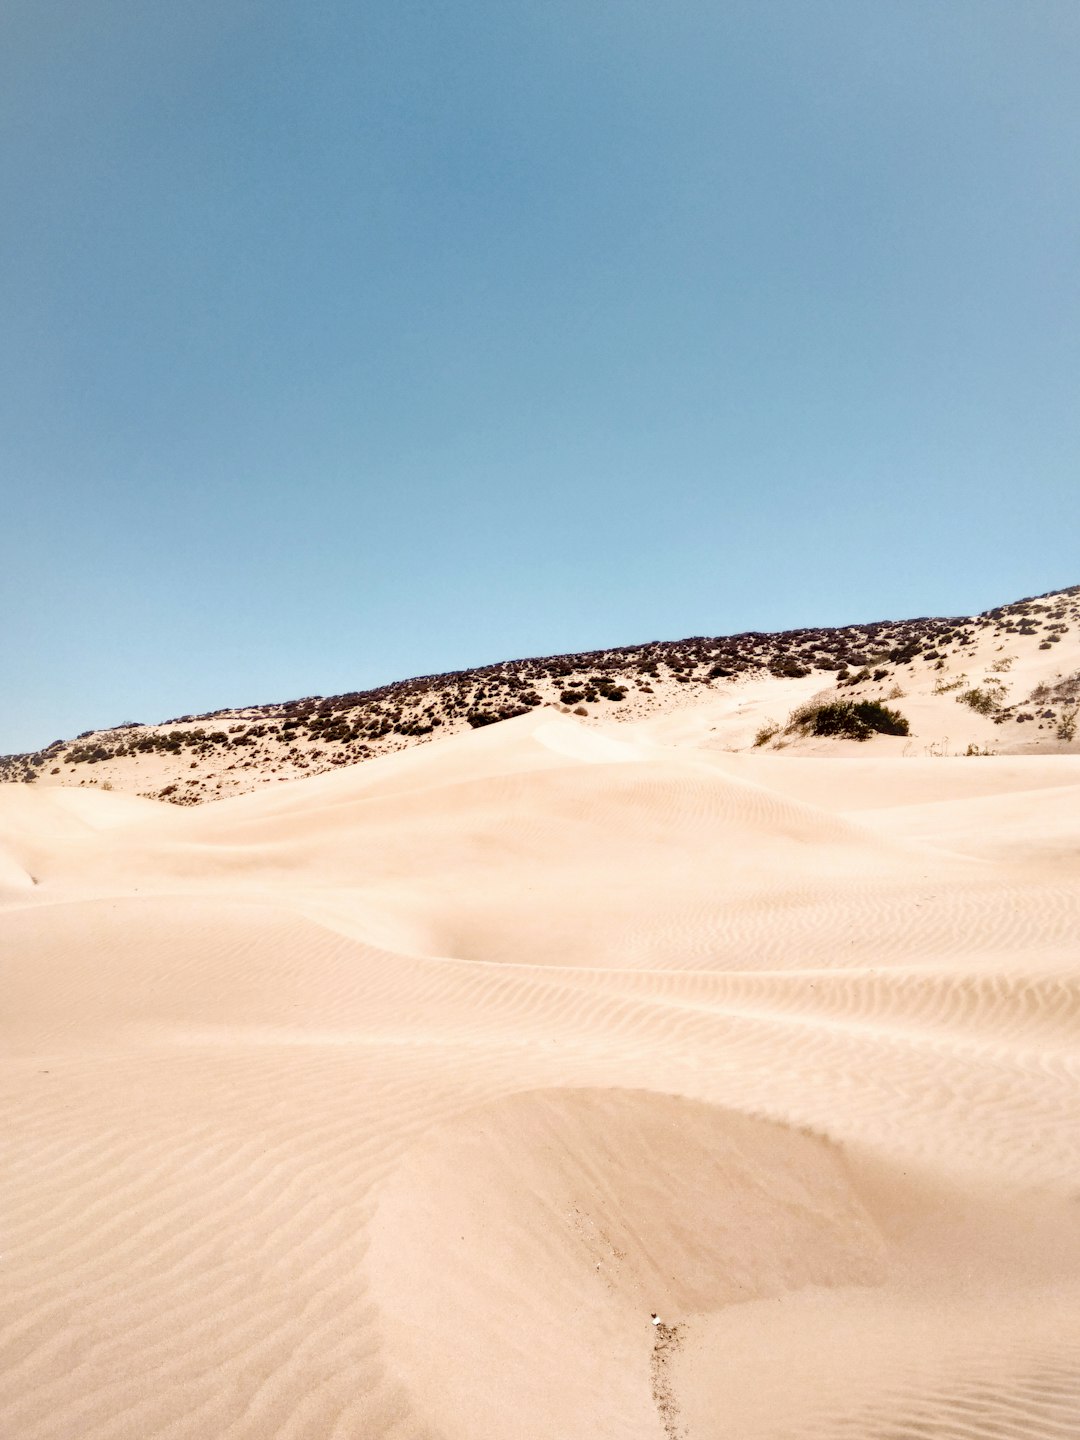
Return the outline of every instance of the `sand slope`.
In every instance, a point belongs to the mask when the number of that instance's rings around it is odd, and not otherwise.
[[[188,810],[112,792],[0,786],[0,1078],[4,1107],[0,1411],[19,1440],[238,1437],[789,1437],[1065,1437],[1080,1434],[1080,762],[1074,754],[952,759],[878,752],[839,759],[717,749],[708,711],[667,729],[650,720],[603,728],[546,710],[352,767]]]

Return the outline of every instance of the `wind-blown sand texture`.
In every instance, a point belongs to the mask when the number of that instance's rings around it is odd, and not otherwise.
[[[376,1440],[664,1440],[979,1440],[1080,1435],[1080,754],[945,758],[875,741],[844,758],[716,748],[716,699],[678,713],[607,725],[544,709],[357,765],[190,809],[97,788],[0,785],[0,963],[4,1128],[0,1415],[17,1440]]]

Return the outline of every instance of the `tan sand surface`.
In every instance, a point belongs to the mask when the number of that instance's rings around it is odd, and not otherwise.
[[[193,809],[89,787],[0,785],[0,1227],[0,1416],[12,1440],[406,1440],[664,1440],[995,1440],[1080,1434],[1080,755],[943,756],[888,743],[833,749],[832,758],[718,744],[724,703],[713,696],[673,714],[599,725],[551,709]],[[737,726],[757,723],[767,701],[747,686]],[[820,682],[782,682],[788,709]]]

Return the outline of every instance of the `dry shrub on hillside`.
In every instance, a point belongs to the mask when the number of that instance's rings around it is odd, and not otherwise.
[[[864,741],[875,733],[905,736],[910,733],[908,721],[899,712],[876,701],[832,701],[804,706],[792,713],[788,729],[823,737],[847,738]]]
[[[1004,688],[1000,683],[988,680],[982,687],[972,687],[956,697],[958,702],[965,704],[978,713],[991,716],[1001,709],[1005,694]]]

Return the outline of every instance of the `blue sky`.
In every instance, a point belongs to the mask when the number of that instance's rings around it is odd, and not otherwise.
[[[697,0],[187,1],[7,0],[0,23],[0,583],[4,617],[0,750],[29,749],[85,728],[366,685],[499,659],[663,638],[969,610],[1080,581],[1080,184],[1080,9],[1074,1]]]

